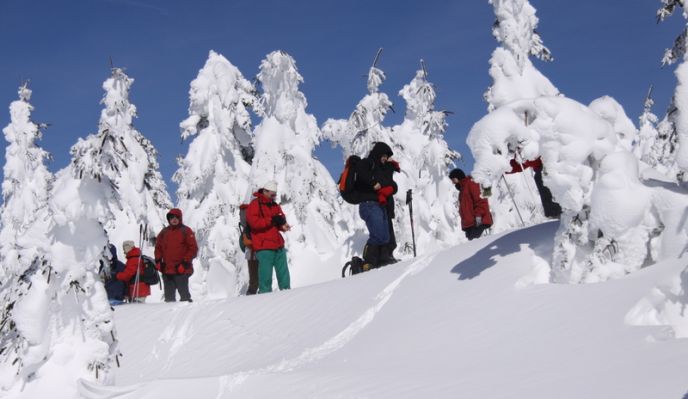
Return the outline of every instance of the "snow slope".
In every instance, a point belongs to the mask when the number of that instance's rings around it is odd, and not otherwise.
[[[685,266],[680,260],[665,261],[617,280],[597,284],[565,285],[552,284],[532,285],[528,281],[546,281],[548,270],[541,266],[552,250],[551,238],[557,227],[556,221],[520,230],[501,233],[381,269],[344,279],[283,292],[199,303],[131,305],[116,308],[115,315],[122,354],[115,387],[99,387],[83,381],[79,387],[84,398],[411,398],[680,398],[687,393],[688,340],[674,339],[669,326],[641,327],[630,325],[642,318],[637,305],[659,284],[675,279]]]

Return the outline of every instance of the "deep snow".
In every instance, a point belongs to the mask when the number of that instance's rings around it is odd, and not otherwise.
[[[341,280],[270,294],[188,304],[123,305],[114,311],[123,365],[116,372],[114,387],[101,387],[82,382],[79,387],[84,398],[380,398],[682,398],[688,391],[685,371],[688,367],[688,339],[675,339],[670,326],[639,327],[645,307],[639,305],[658,286],[676,279],[686,263],[679,260],[664,261],[619,279],[593,284],[531,284],[527,282],[547,279],[541,266],[551,253],[556,221],[523,229],[494,235],[377,270]]]

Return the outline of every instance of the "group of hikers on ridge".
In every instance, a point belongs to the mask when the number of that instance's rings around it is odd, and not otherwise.
[[[393,253],[397,245],[392,221],[395,215],[394,195],[399,191],[393,175],[401,171],[399,163],[393,159],[393,150],[386,143],[376,142],[365,159],[350,155],[339,181],[339,190],[346,202],[358,205],[358,212],[368,231],[368,239],[363,249],[362,258],[354,257],[359,264],[351,269],[354,274],[398,262]],[[111,275],[106,278],[106,287],[111,303],[142,302],[150,295],[149,283],[141,277],[149,268],[161,273],[165,302],[174,302],[178,291],[181,301],[191,301],[189,278],[193,273],[192,260],[197,256],[198,246],[192,229],[182,223],[182,210],[174,208],[166,214],[168,225],[156,236],[154,261],[147,261],[133,241],[127,239],[122,246],[127,260],[125,264],[117,260],[115,247],[111,245]],[[247,258],[249,279],[247,295],[271,292],[274,272],[280,290],[290,289],[290,276],[283,234],[291,229],[286,217],[277,201],[277,183],[271,180],[265,183],[255,192],[251,203],[240,206],[241,247]],[[469,241],[478,238],[493,225],[488,199],[482,196],[481,187],[460,169],[453,169],[448,176],[459,192],[458,203],[461,228]],[[547,217],[558,217],[562,210],[542,183],[541,171],[542,165],[539,159],[521,164],[512,162],[512,174],[531,166],[535,172],[535,179]]]

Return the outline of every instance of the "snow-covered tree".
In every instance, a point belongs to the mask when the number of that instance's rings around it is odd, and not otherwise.
[[[556,235],[552,263],[552,280],[559,282],[592,282],[620,276],[646,265],[650,256],[648,246],[662,220],[652,199],[652,192],[639,181],[638,161],[621,140],[612,122],[600,116],[590,108],[564,97],[541,97],[536,99],[519,101],[499,108],[475,124],[468,137],[468,143],[476,160],[473,176],[484,185],[499,178],[500,174],[509,169],[509,158],[504,156],[510,142],[516,141],[522,144],[525,157],[541,156],[547,172],[543,179],[563,209],[560,227]],[[534,121],[527,127],[520,123],[526,111]]]
[[[129,78],[121,68],[113,68],[111,75],[103,84],[105,94],[101,102],[105,106],[101,113],[98,129],[98,133],[89,135],[86,139],[80,139],[73,148],[73,167],[80,177],[89,176],[100,181],[105,177],[110,184],[108,191],[110,212],[108,220],[101,220],[108,234],[109,241],[119,247],[124,240],[139,241],[140,225],[148,225],[147,236],[156,233],[165,225],[165,215],[172,205],[159,169],[156,150],[150,141],[137,131],[133,124],[137,115],[136,108],[129,100],[129,94],[133,79]]]
[[[488,111],[492,111],[513,101],[529,98],[558,95],[559,91],[532,63],[529,57],[534,56],[544,61],[549,61],[553,59],[549,50],[545,47],[537,30],[538,21],[535,8],[526,0],[490,0],[496,17],[492,32],[499,45],[492,54],[489,73],[494,82],[484,95],[488,105]],[[489,201],[494,221],[491,231],[496,232],[532,224],[544,220],[544,213],[534,178],[533,169],[526,169],[522,172],[500,176],[491,188]],[[510,142],[506,149],[507,153],[516,163],[521,164],[528,160],[522,152],[522,145],[518,142]],[[533,116],[524,113],[521,123],[527,125],[532,122]]]
[[[189,116],[180,125],[183,139],[193,138],[186,157],[178,161],[179,167],[173,178],[179,185],[177,194],[180,207],[184,213],[184,222],[194,229],[199,245],[199,254],[196,261],[196,274],[192,278],[192,289],[198,294],[216,297],[237,295],[246,288],[248,277],[245,260],[238,246],[239,205],[247,200],[248,183],[253,155],[252,144],[252,126],[249,110],[259,106],[255,88],[227,58],[211,50],[208,59],[196,78],[191,82]]]
[[[34,144],[39,135],[38,128],[29,118],[31,108],[27,101],[30,92],[25,88],[20,91],[21,100],[12,104],[12,123],[3,131],[10,142],[5,170],[3,220],[3,238],[15,242],[12,250],[3,254],[3,269],[5,273],[2,289],[3,318],[0,324],[2,344],[0,351],[0,382],[8,397],[39,397],[54,391],[56,384],[67,387],[54,397],[72,398],[77,396],[77,383],[81,379],[106,383],[111,382],[111,371],[118,353],[111,311],[103,285],[99,278],[99,269],[107,262],[104,253],[108,239],[100,221],[109,219],[109,196],[103,194],[112,186],[107,176],[97,180],[90,169],[75,170],[76,160],[72,159],[72,165],[59,172],[50,188],[52,179],[43,164],[47,154]]]
[[[404,121],[392,129],[391,138],[395,154],[393,158],[400,162],[402,171],[394,176],[399,188],[396,210],[397,240],[401,253],[412,254],[412,241],[410,221],[407,208],[404,203],[406,191],[410,188],[413,193],[414,215],[414,223],[417,245],[421,253],[456,243],[465,238],[460,232],[460,222],[456,200],[457,192],[447,176],[455,161],[460,158],[460,154],[450,149],[444,138],[447,127],[446,118],[447,112],[435,110],[436,91],[432,83],[428,81],[425,65],[421,60],[422,68],[417,71],[413,79],[400,90],[399,94],[406,101],[406,111]]]
[[[526,98],[532,98],[547,95],[553,96],[559,93],[552,83],[534,67],[529,58],[532,55],[544,61],[549,61],[553,59],[550,52],[544,45],[541,38],[536,29],[539,21],[535,14],[537,10],[526,0],[488,0],[493,6],[496,20],[493,26],[493,34],[501,46],[493,52],[490,62],[490,74],[493,79],[493,84],[485,94],[485,98],[488,103],[488,109],[492,110],[511,101]]]
[[[307,100],[298,87],[304,81],[297,69],[294,59],[283,51],[273,51],[261,63],[258,78],[262,88],[261,102],[263,106],[261,123],[255,128],[254,145],[255,152],[251,173],[251,191],[255,190],[270,179],[278,182],[279,200],[293,230],[285,234],[289,251],[290,265],[292,272],[292,284],[297,285],[334,278],[340,273],[341,261],[351,253],[352,241],[344,241],[352,238],[353,219],[342,211],[342,201],[336,189],[336,185],[328,171],[313,155],[313,151],[323,138],[315,118],[306,112]],[[334,265],[325,269],[324,265]]]
[[[0,333],[0,384],[3,390],[11,389],[13,384],[22,385],[29,381],[34,370],[41,365],[41,359],[33,356],[39,343],[36,327],[26,322],[26,301],[41,285],[38,281],[45,278],[42,274],[47,272],[46,261],[50,243],[47,234],[49,222],[48,198],[53,179],[45,164],[50,155],[36,144],[43,137],[40,129],[46,125],[34,123],[30,117],[34,107],[29,103],[32,91],[24,84],[19,90],[19,99],[10,105],[10,124],[2,130],[8,143],[6,149],[3,186],[3,203],[1,215],[2,228],[0,232],[0,301],[1,310]]]
[[[345,158],[351,155],[366,156],[372,147],[372,143],[380,141],[391,144],[391,129],[382,125],[383,120],[389,111],[394,108],[387,94],[379,92],[379,87],[386,78],[384,72],[376,66],[383,49],[379,49],[373,64],[369,70],[367,83],[368,93],[357,105],[348,120],[327,120],[323,127],[323,136],[335,145],[339,145],[343,148]]]
[[[688,32],[688,27],[684,27],[681,33],[675,40],[672,48],[666,50],[662,61],[663,65],[669,65],[680,62],[675,72],[678,81],[669,110],[658,127],[659,131],[658,139],[655,143],[657,152],[663,160],[674,158],[671,166],[661,161],[662,165],[680,181],[685,180],[685,173],[688,169],[688,64],[686,60],[687,55],[686,47],[688,43],[686,39]],[[661,0],[662,5],[657,12],[657,19],[659,23],[673,14],[677,6],[681,6],[684,19],[688,20],[688,14],[683,0]]]
[[[653,113],[652,108],[654,105],[654,100],[652,97],[652,86],[651,86],[645,99],[643,105],[643,112],[639,118],[639,125],[637,137],[633,144],[633,151],[637,158],[646,163],[654,167],[657,165],[659,157],[652,151],[658,138],[659,133],[657,129],[658,117]]]

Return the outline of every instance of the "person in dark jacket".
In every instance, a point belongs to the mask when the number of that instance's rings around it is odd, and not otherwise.
[[[277,183],[273,181],[268,181],[257,192],[253,194],[255,198],[250,202],[246,212],[247,222],[251,231],[251,241],[258,263],[258,275],[259,293],[272,292],[273,268],[275,272],[280,290],[290,289],[290,276],[287,261],[287,254],[284,246],[285,242],[281,233],[289,231],[290,227],[280,206],[275,201],[277,193]]]
[[[461,227],[469,241],[481,236],[485,230],[489,228],[493,222],[489,207],[488,199],[481,197],[480,186],[472,180],[471,176],[466,176],[464,172],[460,169],[455,169],[450,172],[449,177],[452,181],[459,192],[459,213],[461,220]]]
[[[110,275],[105,277],[105,282],[104,284],[109,302],[113,306],[123,304],[127,293],[127,287],[125,283],[116,278],[117,273],[124,271],[125,267],[124,263],[118,260],[115,246],[109,243],[108,248],[111,252],[110,265]]]
[[[364,221],[370,235],[363,252],[364,264],[364,270],[396,262],[393,256],[393,251],[396,246],[396,242],[392,222],[394,215],[394,195],[398,189],[392,175],[400,170],[398,163],[390,159],[393,155],[392,149],[386,144],[382,142],[375,143],[368,156],[357,163],[356,171],[357,176],[354,188],[361,199],[359,206],[359,215]]]
[[[141,253],[140,249],[136,247],[133,241],[128,240],[123,242],[123,248],[127,261],[124,270],[116,274],[117,280],[127,283],[128,287],[128,295],[130,302],[145,302],[145,298],[150,295],[150,289],[149,285],[140,280],[144,265],[141,257]],[[137,273],[138,269],[139,281],[136,281]]]
[[[169,225],[161,230],[156,239],[155,254],[156,266],[162,274],[165,302],[176,302],[176,293],[178,290],[181,301],[192,301],[189,289],[189,278],[193,273],[192,260],[197,256],[198,248],[193,230],[182,223],[182,210],[174,208],[166,216]]]

